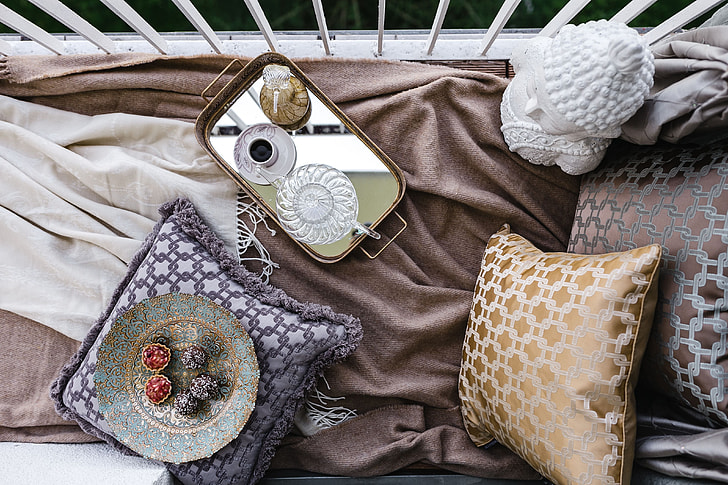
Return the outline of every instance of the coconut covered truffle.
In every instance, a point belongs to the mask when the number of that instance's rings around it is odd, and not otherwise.
[[[170,349],[161,343],[157,342],[146,345],[142,350],[142,363],[145,368],[153,372],[157,372],[162,370],[169,364],[171,357],[171,353]]]
[[[189,389],[184,389],[179,392],[175,398],[173,406],[176,411],[180,414],[186,416],[192,415],[196,412],[199,406],[199,400],[192,395]]]
[[[172,384],[168,377],[161,374],[155,374],[146,381],[145,388],[145,395],[153,404],[160,404],[170,396],[172,388]]]
[[[188,369],[198,369],[202,367],[206,364],[207,360],[207,354],[201,346],[197,345],[193,345],[184,350],[181,356],[181,360],[184,366]]]
[[[217,395],[219,388],[217,380],[208,374],[200,374],[191,381],[190,386],[190,391],[193,396],[198,399],[201,400],[211,399]]]

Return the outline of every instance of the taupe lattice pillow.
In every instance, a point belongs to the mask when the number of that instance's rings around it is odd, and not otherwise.
[[[673,145],[664,143],[653,147],[615,146],[598,170],[583,179],[568,251],[591,254],[625,250],[653,243],[660,244],[663,248],[656,319],[646,354],[640,388],[651,386],[651,392],[668,398],[672,403],[685,406],[705,417],[701,425],[728,426],[728,263],[728,143],[725,138],[705,145]]]
[[[459,381],[460,400],[466,429],[476,445],[483,445],[495,439],[519,455],[543,475],[557,484],[630,483],[635,432],[634,389],[641,357],[647,342],[656,304],[656,285],[661,249],[657,244],[626,252],[592,256],[563,253],[544,253],[505,226],[490,239],[483,258],[465,338]]]

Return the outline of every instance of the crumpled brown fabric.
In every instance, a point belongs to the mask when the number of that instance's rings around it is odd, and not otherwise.
[[[177,119],[194,122],[197,115],[208,103],[199,95],[232,60],[233,56],[198,56],[192,61],[188,59],[139,53],[121,53],[106,55],[21,56],[0,58],[0,92],[5,95],[44,105],[88,115],[118,112]],[[220,78],[221,86],[230,79],[237,70],[231,70],[229,74]]]
[[[339,263],[325,264],[314,261],[280,230],[274,237],[260,225],[257,234],[279,267],[270,281],[297,299],[330,305],[335,311],[359,316],[364,328],[364,338],[354,355],[325,374],[330,387],[320,386],[322,393],[346,399],[335,403],[357,411],[356,418],[307,438],[293,433],[280,445],[272,466],[279,468],[297,468],[321,473],[362,476],[385,474],[413,464],[428,464],[463,473],[494,478],[533,479],[539,475],[511,452],[499,445],[486,449],[474,447],[462,425],[457,389],[462,343],[480,263],[489,236],[505,222],[545,251],[558,251],[566,248],[579,188],[579,177],[566,175],[557,168],[532,165],[509,151],[500,132],[499,104],[507,81],[487,74],[403,62],[320,59],[294,59],[298,66],[404,171],[408,189],[397,209],[409,227],[373,261],[357,249]],[[84,59],[94,70],[79,70],[56,59],[6,59],[7,78],[0,80],[0,93],[56,107],[90,113],[118,111],[193,120],[206,103],[198,95],[232,59],[226,56],[160,57],[152,59],[123,59],[121,68],[110,58]],[[364,245],[371,254],[401,229],[401,222],[392,214],[377,227],[384,241],[367,240]],[[22,61],[23,82],[13,76]]]
[[[647,100],[634,116],[623,125],[621,138],[634,144],[651,145],[660,140],[675,143],[699,136],[728,125],[728,26],[722,25],[695,29],[671,37],[652,48],[655,59],[655,83]]]
[[[0,441],[19,441],[37,443],[76,443],[98,441],[95,437],[83,433],[75,422],[65,421],[54,412],[54,405],[49,395],[49,388],[68,359],[78,348],[80,343],[36,322],[6,311],[0,310],[0,374],[2,381],[0,388]]]
[[[489,237],[505,221],[545,250],[562,250],[568,237],[564,224],[572,220],[579,178],[566,175],[556,167],[540,167],[524,161],[508,150],[499,128],[499,107],[505,80],[444,71],[432,80],[416,72],[433,72],[424,66],[401,66],[403,73],[381,64],[359,64],[339,70],[333,69],[325,76],[300,63],[326,93],[333,92],[342,108],[404,172],[408,187],[397,211],[409,223],[405,231],[374,261],[357,250],[338,263],[326,265],[301,256],[301,252],[290,239],[258,232],[261,240],[280,267],[270,278],[273,283],[303,300],[324,302],[337,310],[360,316],[365,331],[361,345],[351,357],[325,374],[330,388],[319,386],[326,395],[346,397],[335,404],[358,410],[359,417],[311,437],[290,435],[274,457],[273,467],[303,467],[314,472],[350,475],[377,475],[422,462],[468,474],[493,477],[536,478],[530,467],[504,458],[511,454],[499,445],[486,450],[475,448],[463,429],[456,388],[463,340],[480,261]],[[386,242],[402,225],[391,215],[378,228]],[[371,254],[381,246],[380,241],[366,240],[363,245]],[[508,464],[499,471],[498,462]]]

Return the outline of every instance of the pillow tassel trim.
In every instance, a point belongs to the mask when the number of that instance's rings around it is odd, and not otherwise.
[[[277,421],[269,437],[273,445],[262,451],[252,478],[254,482],[262,478],[275,452],[275,448],[292,427],[295,414],[309,391],[313,389],[327,367],[351,354],[356,348],[361,340],[363,333],[359,320],[354,317],[335,313],[330,307],[308,302],[304,303],[291,298],[282,290],[267,284],[258,276],[236,262],[235,258],[225,247],[223,242],[208,228],[203,224],[192,203],[186,199],[179,199],[164,206],[160,210],[166,218],[174,213],[183,230],[197,239],[212,255],[219,263],[222,269],[234,280],[241,284],[250,294],[266,304],[283,308],[291,312],[299,314],[303,319],[313,321],[327,320],[344,326],[349,337],[348,342],[332,348],[321,354],[311,365],[302,385],[287,403],[283,411],[282,418]]]
[[[263,477],[275,452],[275,448],[293,426],[293,417],[307,395],[316,385],[326,368],[348,356],[358,347],[364,333],[358,318],[334,312],[330,307],[314,303],[297,301],[280,289],[267,284],[257,275],[238,263],[234,255],[229,252],[220,238],[205,225],[197,213],[192,202],[185,198],[179,198],[161,206],[159,212],[162,216],[131,261],[126,275],[114,292],[111,301],[117,301],[135,275],[138,268],[148,255],[163,225],[173,215],[184,232],[195,238],[219,263],[222,270],[233,280],[240,284],[245,291],[265,304],[280,307],[298,315],[303,319],[316,322],[324,320],[343,326],[348,337],[344,342],[321,353],[311,364],[301,386],[286,404],[281,417],[276,423],[268,436],[270,446],[262,450],[250,481],[256,482]],[[77,420],[74,412],[62,403],[62,394],[69,380],[78,369],[87,353],[92,347],[114,308],[107,308],[90,330],[76,353],[63,368],[51,387],[51,397],[55,404],[56,412],[65,419],[76,421],[86,433],[106,441],[104,434],[85,420]],[[138,455],[114,439],[111,445],[124,454]],[[211,460],[214,456],[199,461]]]

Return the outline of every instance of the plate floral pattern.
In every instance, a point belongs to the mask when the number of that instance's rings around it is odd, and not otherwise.
[[[144,300],[120,316],[115,322],[99,348],[97,366],[94,377],[101,412],[118,440],[145,457],[168,462],[180,463],[210,456],[238,435],[247,421],[255,405],[259,375],[258,364],[252,340],[244,328],[232,313],[205,297],[179,293],[169,293]],[[144,394],[145,381],[154,373],[144,367],[141,360],[141,352],[144,345],[161,339],[173,351],[169,366],[161,372],[172,380],[172,395],[161,404],[153,404]],[[195,414],[183,416],[173,409],[174,398],[180,390],[188,387],[191,380],[202,371],[214,376],[220,383],[219,394],[213,399],[203,401]],[[208,363],[202,369],[190,370],[185,368],[180,359],[182,352],[193,343],[204,347],[208,355]]]

